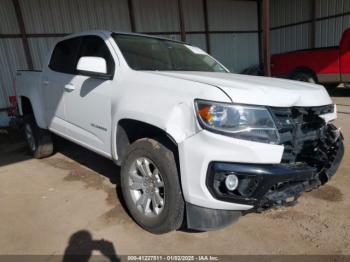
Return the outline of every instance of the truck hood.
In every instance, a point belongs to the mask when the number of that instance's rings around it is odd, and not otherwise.
[[[220,89],[235,103],[281,107],[289,107],[296,106],[305,107],[320,106],[332,104],[332,100],[323,86],[295,81],[274,78],[251,76],[228,73],[196,72],[154,72],[153,73],[175,78],[202,83],[214,86]]]

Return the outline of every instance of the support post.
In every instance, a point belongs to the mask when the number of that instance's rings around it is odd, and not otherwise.
[[[134,11],[133,0],[128,0],[128,6],[129,14],[129,18],[131,30],[132,32],[136,32],[135,19]]]
[[[209,30],[209,26],[208,13],[207,0],[202,0],[203,9],[204,19],[205,34],[206,40],[206,45],[207,51],[210,55],[211,51],[210,38]]]
[[[29,70],[33,70],[33,62],[29,46],[28,41],[28,40],[25,28],[23,16],[20,5],[18,1],[19,0],[12,0],[13,5],[15,10],[17,20],[20,31],[22,42],[26,59],[27,65]]]
[[[311,21],[312,19],[311,26],[311,36],[310,40],[311,44],[311,48],[316,48],[316,21],[317,11],[316,0],[312,0],[311,3]]]
[[[178,7],[179,19],[179,23],[181,36],[181,40],[182,42],[186,42],[186,34],[184,21],[183,6],[182,0],[178,0],[177,3],[178,1]]]
[[[262,35],[262,0],[258,0],[256,1],[257,5],[257,9],[258,27],[258,39],[259,57],[259,65],[261,69],[263,65],[263,59],[262,42],[263,42]]]
[[[271,55],[270,48],[270,0],[263,0],[263,48],[264,66],[264,70],[265,76],[271,76],[271,64],[270,59]]]

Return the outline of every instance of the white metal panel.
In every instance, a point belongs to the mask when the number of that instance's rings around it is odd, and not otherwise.
[[[165,38],[177,41],[181,41],[181,36],[178,34],[171,34],[167,35],[161,34],[159,35],[153,35],[155,36],[163,38]]]
[[[317,22],[316,27],[317,36],[316,39],[316,46],[319,47],[324,47],[335,46],[339,45],[339,43],[341,39],[343,31],[350,26],[350,15],[347,15],[347,16],[328,19]]]
[[[31,53],[33,61],[33,65],[35,70],[42,70],[43,66],[47,61],[50,50],[52,49],[54,45],[60,38],[57,38],[51,37],[49,38],[31,38],[28,40]]]
[[[135,19],[136,30],[139,32],[175,32],[179,31],[179,18],[177,2],[176,0],[133,0],[134,7]]]
[[[316,22],[316,47],[323,47],[336,46],[339,44],[343,31],[350,26],[350,15],[346,15],[337,17],[323,20]],[[330,16],[343,14],[350,11],[350,0],[317,0],[317,10],[316,14],[317,18],[322,18]]]
[[[21,41],[20,39],[0,39],[0,69],[1,67],[0,74],[0,108],[9,106],[8,96],[14,95],[13,82],[16,70],[21,69],[26,69],[26,62]]]
[[[349,26],[350,28],[350,15],[345,15],[347,16],[343,16],[343,18],[342,31],[346,31],[344,30],[347,29]]]
[[[340,14],[342,14],[350,11],[350,1],[348,0],[318,0],[317,3],[317,14],[316,12],[317,18],[318,18],[330,16]]]
[[[306,49],[311,47],[311,23],[302,24],[278,29],[271,30],[271,53],[273,54],[280,53],[302,49]],[[271,0],[271,26],[272,28],[291,24],[311,20],[312,16],[312,0]]]
[[[271,15],[270,13],[271,21],[271,27],[282,26],[288,24],[305,21],[310,20],[312,16],[312,0],[272,0],[270,6],[271,4]]]
[[[201,0],[187,0],[183,1],[183,7],[184,19],[185,27],[186,31],[204,31],[205,26],[204,25],[204,18],[203,1]]]
[[[0,7],[0,16],[1,20],[0,27],[0,33],[3,34],[16,34],[20,32],[17,21],[16,16],[15,10],[13,4],[11,0],[1,0]]]
[[[240,72],[249,67],[250,66],[255,65],[259,63],[258,40],[258,33],[250,33],[248,34],[211,34],[211,39],[212,55],[225,65],[230,71],[235,72]]]
[[[221,0],[216,0],[214,1],[208,1],[208,12],[209,26],[210,30],[218,31],[225,30],[231,30],[233,31],[238,30],[242,31],[249,30],[258,30],[257,7],[257,3],[253,1],[243,1]]]
[[[69,33],[95,29],[113,30],[120,31],[130,31],[130,25],[128,11],[127,0],[121,0],[116,1],[108,0],[72,0],[29,0],[20,0],[25,25],[27,33]]]
[[[312,5],[311,0],[271,0],[271,26],[273,27],[287,25],[293,23],[310,20],[312,17]],[[271,35],[271,47],[272,53],[278,53],[308,48],[312,48],[311,41],[311,23],[288,27],[276,30],[272,30]],[[343,31],[350,26],[350,16],[341,16],[339,17],[317,21],[316,26],[316,47],[326,47],[338,45]],[[316,17],[320,18],[334,15],[338,15],[350,11],[350,0],[316,0]]]
[[[297,26],[289,27],[271,31],[271,53],[273,54],[280,53],[297,50],[311,48],[311,22],[306,24],[299,25]]]
[[[199,47],[205,51],[206,51],[206,39],[205,34],[187,34],[186,37],[186,42],[194,46],[195,46]]]

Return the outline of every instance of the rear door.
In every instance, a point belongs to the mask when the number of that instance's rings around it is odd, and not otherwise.
[[[65,93],[66,113],[68,124],[67,125],[69,136],[75,140],[93,150],[106,156],[110,156],[111,150],[110,144],[111,132],[111,105],[112,83],[112,79],[105,79],[83,75],[76,73],[75,77],[70,81],[71,91]],[[100,57],[105,59],[107,63],[107,70],[109,75],[114,75],[115,65],[114,60],[108,47],[105,40],[96,35],[82,37],[81,42],[80,49],[78,54],[77,61],[84,56]]]
[[[340,45],[340,67],[342,82],[346,83],[350,83],[350,29],[347,29],[344,33]]]
[[[43,73],[43,90],[46,118],[50,130],[63,134],[66,132],[65,125],[66,120],[65,103],[64,95],[66,91],[67,86],[75,76],[75,68],[77,56],[80,44],[80,38],[74,38],[58,42],[53,51],[49,64],[45,69]]]

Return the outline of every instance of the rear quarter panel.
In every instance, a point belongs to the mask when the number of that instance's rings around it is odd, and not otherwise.
[[[45,120],[44,113],[45,113],[44,108],[41,89],[41,83],[42,73],[38,71],[18,71],[15,78],[17,99],[19,106],[19,112],[22,117],[23,115],[23,110],[21,100],[22,97],[26,97],[30,100],[34,115],[34,116],[39,127],[46,129],[47,125]]]

